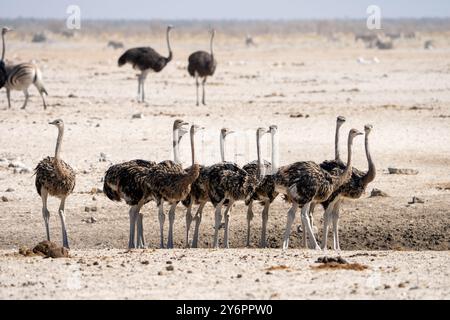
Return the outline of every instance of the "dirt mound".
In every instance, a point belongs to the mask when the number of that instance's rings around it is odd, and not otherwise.
[[[368,269],[368,266],[362,264],[356,263],[350,263],[346,261],[346,260],[339,256],[337,257],[329,257],[323,256],[325,257],[319,257],[316,262],[316,263],[320,263],[319,265],[311,266],[312,269],[319,270],[349,270],[362,271]]]
[[[22,246],[19,250],[19,254],[26,256],[34,256],[38,255],[47,258],[60,258],[69,257],[69,250],[66,248],[57,246],[56,244],[50,241],[45,240],[39,243],[32,249]]]

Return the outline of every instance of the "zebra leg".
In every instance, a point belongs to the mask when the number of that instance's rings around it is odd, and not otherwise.
[[[205,85],[207,77],[205,77],[202,82],[202,104],[205,105],[206,105],[205,100]]]
[[[22,105],[21,109],[25,109],[28,101],[29,97],[28,89],[24,89],[23,91],[25,96],[25,100],[23,106]]]

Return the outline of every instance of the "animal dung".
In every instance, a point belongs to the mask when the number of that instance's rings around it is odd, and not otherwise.
[[[388,194],[379,189],[374,188],[371,192],[370,197],[388,197]]]
[[[2,202],[8,202],[9,200],[6,196],[2,196],[1,198]]]
[[[91,223],[89,224],[93,223],[96,223],[97,221],[97,219],[96,218],[91,216],[91,217],[83,219],[80,221],[87,223]]]
[[[363,271],[369,268],[368,267],[368,266],[362,264],[356,263],[348,263],[346,260],[339,256],[337,257],[329,257],[323,256],[325,257],[319,257],[316,261],[316,263],[320,263],[319,265],[315,265],[311,266],[312,269],[319,270],[348,270]]]
[[[402,169],[389,167],[388,170],[389,174],[393,174],[410,175],[416,175],[420,172],[418,170],[412,169]]]
[[[46,258],[58,258],[69,257],[69,251],[67,248],[58,246],[54,243],[50,241],[46,240],[41,242],[32,249],[33,253],[43,256]],[[25,253],[29,252],[25,249]],[[23,249],[22,247],[22,251],[23,253]],[[20,249],[19,252],[20,254]]]
[[[143,119],[144,117],[142,113],[136,113],[138,114],[133,114],[132,117],[132,119]]]

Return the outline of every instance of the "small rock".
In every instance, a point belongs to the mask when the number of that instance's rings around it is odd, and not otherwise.
[[[8,188],[4,191],[7,192],[13,192],[16,190],[12,188]]]
[[[142,263],[140,264],[147,265],[149,264],[149,261],[147,260],[145,260],[140,262]]]
[[[90,212],[90,207],[85,206],[87,207],[85,207],[85,212]]]
[[[168,265],[166,268],[167,271],[174,271],[174,266],[172,265]]]
[[[141,113],[136,113],[138,114],[133,114],[132,117],[132,119],[142,119],[143,118],[143,114]]]
[[[407,203],[410,204],[421,203],[421,204],[425,202],[424,200],[415,196],[411,199],[413,200]]]
[[[373,188],[371,192],[370,197],[388,197],[388,194],[384,192],[379,189]]]
[[[97,212],[97,208],[98,207],[94,206],[90,208],[90,211],[93,212]]]
[[[100,264],[96,261],[92,263],[94,264],[93,265],[97,266],[98,265]]]
[[[156,274],[160,276],[164,274],[162,273],[164,272],[160,271]]]
[[[108,156],[104,153],[102,152],[100,153],[99,162],[106,162],[108,160]]]
[[[76,98],[77,96],[75,94],[71,93],[68,95],[68,98]]]
[[[166,264],[170,264],[168,265],[172,264],[172,261],[168,260],[170,261],[166,261]]]
[[[392,174],[412,175],[416,175],[420,172],[418,170],[412,169],[404,169],[394,168],[390,167],[392,168],[388,168],[389,173]]]
[[[2,196],[1,199],[3,202],[8,202],[9,200],[6,196]]]
[[[237,279],[242,278],[242,274],[237,274],[237,276],[235,277],[239,278]]]

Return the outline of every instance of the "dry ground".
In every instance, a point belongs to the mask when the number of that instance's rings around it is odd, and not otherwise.
[[[32,246],[44,238],[41,202],[34,188],[34,178],[31,173],[15,174],[12,168],[0,167],[0,195],[9,201],[0,202],[1,298],[69,297],[168,298],[157,274],[166,261],[183,255],[186,265],[167,276],[175,297],[197,297],[191,292],[183,292],[185,281],[192,281],[190,288],[199,282],[200,297],[231,297],[238,284],[254,283],[257,277],[264,285],[256,293],[240,291],[239,298],[267,298],[340,297],[320,286],[314,287],[314,277],[332,286],[346,282],[344,297],[368,297],[449,298],[448,263],[450,210],[450,45],[444,36],[438,39],[438,50],[424,51],[420,40],[401,41],[395,50],[379,51],[366,49],[345,38],[338,42],[307,36],[261,39],[257,48],[246,49],[241,42],[218,35],[216,49],[218,64],[216,75],[207,82],[207,106],[195,107],[195,87],[186,70],[187,55],[194,50],[207,48],[206,38],[188,39],[174,32],[173,42],[174,60],[160,74],[150,74],[146,83],[147,103],[140,104],[135,101],[137,83],[134,71],[129,66],[118,68],[116,62],[121,50],[106,49],[106,39],[57,40],[47,44],[34,44],[13,39],[8,47],[7,59],[14,61],[35,60],[42,69],[47,90],[49,109],[44,111],[34,87],[30,90],[32,97],[26,110],[19,110],[24,96],[19,92],[13,92],[13,108],[8,111],[4,89],[0,93],[0,158],[18,159],[32,168],[45,156],[53,153],[57,130],[46,123],[56,118],[65,119],[66,129],[62,157],[77,170],[77,185],[66,205],[68,230],[75,260],[44,260],[7,255],[22,245]],[[225,125],[241,133],[230,141],[228,157],[242,164],[255,158],[252,132],[246,144],[243,135],[260,126],[278,125],[280,130],[280,157],[282,165],[299,160],[321,161],[333,157],[334,122],[337,115],[346,115],[345,131],[353,127],[361,129],[365,123],[372,123],[371,148],[377,168],[377,179],[368,187],[382,189],[390,197],[364,198],[345,204],[340,224],[341,248],[345,250],[445,250],[445,252],[377,252],[373,263],[364,255],[354,260],[370,265],[354,279],[353,271],[313,271],[308,268],[316,254],[308,251],[246,250],[215,251],[203,250],[149,251],[131,254],[130,263],[121,269],[120,264],[129,255],[120,255],[118,249],[126,248],[128,233],[128,207],[122,203],[113,203],[100,194],[91,194],[93,187],[101,188],[103,175],[109,164],[135,158],[162,160],[171,158],[171,123],[177,117],[207,126],[200,149],[204,163],[218,161],[218,130]],[[99,267],[86,268],[86,287],[73,296],[61,289],[64,273],[75,265],[78,257],[91,261],[104,258],[116,266],[109,270],[102,261]],[[269,241],[271,247],[279,249],[288,206],[278,198],[270,210]],[[142,287],[143,296],[133,292],[133,281],[127,281],[127,290],[113,290],[115,283],[105,283],[101,290],[89,290],[103,275],[107,280],[116,278],[115,270],[126,270],[131,278],[149,282],[153,291]],[[231,224],[231,247],[241,249],[245,244],[245,208],[240,203],[233,209]],[[157,217],[154,203],[144,207],[146,241],[152,249],[159,244]],[[389,284],[393,290],[367,289],[363,284],[380,266],[398,268],[406,275],[394,281],[396,273],[382,273],[380,285]],[[208,248],[212,240],[213,224],[212,209],[207,206],[202,224],[200,246]],[[175,246],[184,246],[184,209],[179,206],[175,226]],[[52,240],[61,238],[56,199],[50,199]],[[149,43],[165,55],[163,38],[128,40],[127,47]],[[355,166],[361,169],[367,168],[362,138],[355,142]],[[278,264],[287,264],[294,272],[280,272],[284,277],[264,276],[263,268]],[[387,174],[387,167],[418,169],[419,174],[412,176]],[[260,217],[257,213],[253,222],[252,247],[259,243]],[[413,287],[417,275],[420,291],[397,287],[398,283],[408,280]],[[357,57],[371,58],[377,56],[381,63],[364,65],[357,63]],[[189,164],[188,140],[183,140],[182,151],[185,166]],[[202,286],[201,272],[214,265],[206,284]],[[291,247],[300,247],[299,234],[292,232]],[[32,270],[36,264],[49,271],[47,275],[36,274]],[[287,288],[297,274],[303,274],[297,286]],[[407,204],[414,196],[424,199],[424,204]],[[322,210],[316,210],[315,220],[319,226]],[[98,220],[95,224],[81,221],[92,216]],[[149,269],[149,278],[137,276],[145,269]],[[107,155],[107,162],[99,161],[101,151]],[[131,119],[135,113],[143,113],[143,119]],[[255,258],[248,260],[238,258],[253,253]],[[149,265],[140,265],[141,256],[149,261]],[[300,291],[306,278],[309,289]],[[243,275],[241,280],[230,279],[238,273]],[[217,279],[217,290],[208,291]],[[45,293],[39,290],[42,286],[52,289]],[[85,207],[95,207],[96,211],[86,212]],[[359,283],[352,296],[353,283]],[[28,281],[36,284],[21,286]],[[185,275],[190,268],[193,275]],[[420,267],[410,265],[421,262]]]

